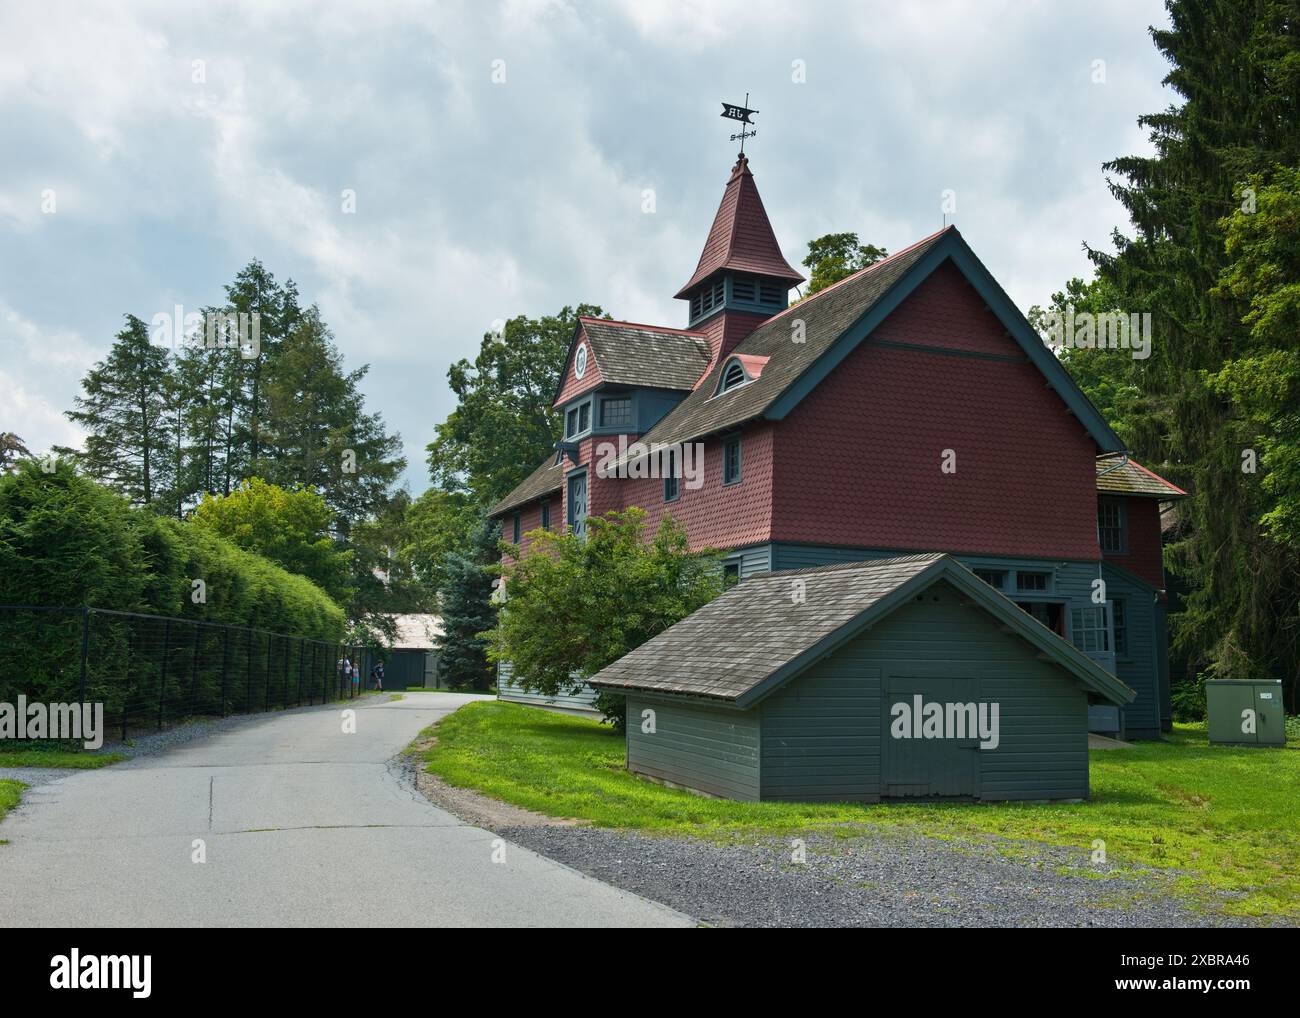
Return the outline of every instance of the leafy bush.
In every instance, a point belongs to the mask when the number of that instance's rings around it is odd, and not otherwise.
[[[530,553],[505,571],[507,601],[488,636],[491,660],[511,662],[521,688],[551,696],[578,689],[587,678],[716,597],[721,591],[721,578],[714,551],[690,552],[684,528],[666,516],[652,541],[643,540],[645,511],[634,508],[588,519],[586,538],[540,530],[530,533]],[[622,697],[603,696],[598,702],[608,722],[621,731],[625,722]]]

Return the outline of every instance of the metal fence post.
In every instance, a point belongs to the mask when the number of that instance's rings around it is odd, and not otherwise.
[[[169,617],[165,622],[160,673],[160,688],[158,722],[158,729],[161,730],[163,726],[166,682],[167,678],[169,649],[171,626],[171,620]]]
[[[273,634],[267,633],[267,651],[265,671],[264,709],[269,711],[270,699],[270,682],[272,658],[273,646]]]
[[[90,607],[83,607],[82,631],[79,691],[79,699],[81,703],[86,703],[87,670],[89,642]]]
[[[300,637],[299,646],[298,690],[296,701],[296,706],[301,706],[301,702],[303,682],[303,670],[305,655],[305,639]]]
[[[246,713],[252,713],[252,687],[253,665],[253,629],[248,627],[247,632],[246,690],[245,689]]]
[[[194,646],[192,658],[190,701],[190,711],[191,715],[195,713],[199,659],[200,655],[202,626],[198,623],[193,623],[194,631]]]
[[[230,627],[226,625],[223,629],[223,653],[221,671],[221,709],[223,718],[228,715],[228,685],[230,642]]]

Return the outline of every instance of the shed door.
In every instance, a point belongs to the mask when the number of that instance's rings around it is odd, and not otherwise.
[[[895,704],[903,703],[914,714],[916,696],[920,695],[923,704],[978,703],[980,684],[975,677],[957,678],[892,674],[885,679],[882,707],[882,796],[887,797],[958,797],[978,795],[978,737],[954,738],[916,738],[914,727],[909,738],[895,737]]]

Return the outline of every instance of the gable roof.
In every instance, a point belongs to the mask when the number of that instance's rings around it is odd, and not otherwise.
[[[720,270],[727,269],[778,278],[792,285],[802,282],[805,278],[789,265],[782,254],[748,165],[747,157],[741,154],[733,168],[694,274],[675,296],[683,299],[692,288]]]
[[[734,348],[731,354],[768,357],[762,375],[750,384],[715,396],[721,363],[641,440],[648,445],[691,441],[735,427],[759,417],[781,419],[873,331],[915,288],[940,266],[951,259],[997,317],[1104,452],[1122,452],[1124,445],[967,245],[954,226],[950,226],[822,290],[763,322]],[[803,342],[791,342],[794,320],[803,322]]]
[[[1096,459],[1097,483],[1098,492],[1143,497],[1155,497],[1163,500],[1187,497],[1187,492],[1161,477],[1131,458],[1125,461],[1119,456],[1104,456]]]
[[[602,383],[689,391],[709,366],[711,355],[706,336],[701,332],[583,316],[579,318],[565,363],[556,385],[553,404],[558,403],[579,339],[587,341]]]
[[[828,653],[941,580],[952,585],[1009,630],[1038,648],[1046,659],[1066,670],[1090,689],[1119,704],[1131,703],[1137,694],[1127,685],[981,580],[952,557],[938,552],[835,566],[777,572],[749,578],[588,679],[590,685],[621,691],[635,690],[703,699],[746,708],[780,687]],[[806,584],[799,604],[791,597],[791,580],[802,579]]]
[[[497,503],[489,512],[488,516],[496,516],[563,488],[565,473],[563,457],[552,454],[523,481]]]

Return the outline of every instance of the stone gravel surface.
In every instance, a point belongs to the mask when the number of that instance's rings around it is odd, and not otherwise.
[[[1003,844],[1017,851],[1011,858],[990,844],[956,844],[894,829],[857,829],[852,836],[810,835],[804,837],[805,863],[792,862],[795,846],[789,838],[727,843],[599,829],[524,826],[497,830],[504,837],[604,881],[683,911],[710,925],[753,927],[961,927],[1195,927],[1245,925],[1218,914],[1197,910],[1162,887],[1160,875],[1091,871],[1084,853],[1041,846]]]

